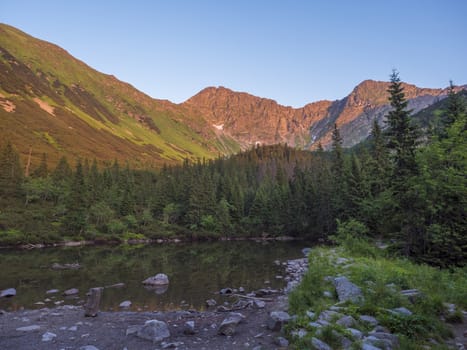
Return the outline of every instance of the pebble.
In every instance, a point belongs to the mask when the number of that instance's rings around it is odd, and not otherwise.
[[[47,332],[42,335],[42,341],[44,342],[48,342],[53,340],[58,336],[54,333],[50,332]]]

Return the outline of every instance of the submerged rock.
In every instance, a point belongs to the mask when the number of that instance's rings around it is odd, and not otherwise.
[[[146,285],[157,286],[161,286],[168,285],[169,283],[169,281],[168,276],[162,273],[160,273],[156,275],[148,278],[142,282],[142,283]]]
[[[3,297],[11,297],[16,295],[16,289],[14,288],[7,288],[9,289],[2,290],[0,293],[0,298]]]

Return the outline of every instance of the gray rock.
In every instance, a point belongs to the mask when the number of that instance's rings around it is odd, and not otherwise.
[[[306,256],[308,256],[312,249],[312,248],[307,247],[302,249],[302,253]]]
[[[361,349],[364,350],[381,350],[381,348],[377,347],[374,346],[368,343],[363,343]]]
[[[161,343],[161,348],[164,349],[168,349],[173,348],[175,349],[184,344],[183,342],[172,342],[170,343],[164,342]]]
[[[128,301],[124,301],[120,303],[119,307],[122,308],[129,308],[132,304],[132,302],[127,300]]]
[[[323,294],[324,297],[329,298],[333,298],[333,294],[329,291],[324,291]]]
[[[78,349],[80,350],[99,350],[98,348],[92,345],[85,345],[87,346],[83,346]]]
[[[360,330],[353,328],[347,328],[346,330],[352,334],[353,339],[357,340],[361,340],[363,338],[363,334]]]
[[[404,307],[400,307],[398,308],[397,308],[389,310],[391,313],[402,315],[404,316],[408,316],[412,315],[412,312],[406,308]]]
[[[323,325],[319,323],[315,322],[310,322],[308,325],[313,328],[319,328],[323,327]]]
[[[51,267],[52,269],[57,270],[67,270],[65,269],[75,270],[81,268],[81,265],[78,263],[64,263],[66,264],[53,263]]]
[[[417,289],[410,289],[406,290],[402,290],[401,289],[400,294],[408,299],[412,304],[423,297],[423,293],[422,293]]]
[[[218,330],[218,334],[223,335],[230,336],[234,334],[236,329],[236,326],[242,321],[244,317],[242,314],[238,313],[231,313],[228,318],[224,319],[221,324]]]
[[[139,333],[137,332],[143,327],[139,325],[130,325],[132,326],[128,326],[126,332],[126,336],[134,334],[135,334]]]
[[[341,265],[345,264],[349,262],[349,259],[341,257],[340,257],[336,259],[336,263],[337,265]]]
[[[3,297],[11,297],[16,295],[16,289],[14,288],[7,288],[9,289],[2,290],[0,293],[0,298]]]
[[[44,342],[48,342],[53,340],[58,336],[54,333],[50,332],[47,332],[42,335],[42,341]]]
[[[191,335],[195,334],[195,322],[193,321],[186,321],[184,325],[183,333],[187,335]]]
[[[231,288],[222,288],[219,292],[219,294],[223,295],[227,294],[231,294],[233,293],[233,289]]]
[[[167,325],[165,322],[154,319],[146,321],[144,325],[137,331],[137,336],[143,339],[150,340],[154,342],[159,342],[166,338],[170,337],[170,333]]]
[[[316,317],[316,313],[311,311],[306,311],[306,315],[311,319],[314,319]]]
[[[253,307],[257,309],[261,309],[265,307],[266,305],[266,303],[264,301],[260,300],[254,300],[253,303]]]
[[[209,307],[213,307],[217,305],[217,302],[213,299],[208,299],[210,300],[206,300],[206,306]]]
[[[376,338],[385,345],[385,348],[389,350],[389,349],[398,348],[399,346],[399,340],[397,336],[393,334],[385,332],[375,332],[371,333],[371,336]]]
[[[361,322],[369,324],[373,326],[375,326],[379,324],[378,320],[375,317],[367,315],[360,315],[359,318]]]
[[[311,343],[313,347],[317,350],[332,350],[332,349],[329,345],[322,341],[314,337],[311,339]]]
[[[341,277],[337,277],[333,280],[336,290],[339,302],[349,301],[357,303],[363,300],[363,295],[361,289],[356,285],[349,281],[347,277],[343,276]]]
[[[72,289],[65,290],[63,293],[64,296],[68,296],[75,295],[79,293],[79,290],[76,288],[70,288]]]
[[[340,325],[344,327],[352,327],[356,325],[357,323],[357,321],[351,316],[345,316],[336,321],[336,324]]]
[[[347,350],[352,348],[353,342],[347,338],[345,337],[341,337],[340,340],[342,349]]]
[[[160,273],[148,278],[142,282],[142,283],[146,285],[157,286],[164,286],[169,284],[169,281],[168,276],[162,273]]]
[[[283,326],[284,325],[288,323],[291,319],[290,315],[286,312],[282,311],[273,311],[272,313],[271,311],[269,318],[267,322],[267,326],[270,330],[275,331],[280,331]]]
[[[50,289],[52,290],[48,290],[47,289],[46,294],[54,294],[59,292],[59,290],[57,289]]]
[[[289,344],[288,340],[283,337],[278,337],[276,338],[275,339],[275,344],[279,346],[279,347],[283,347],[286,348],[290,345]]]
[[[38,325],[29,325],[31,326],[27,326],[16,328],[16,331],[24,332],[28,332],[40,330],[42,328]]]
[[[325,320],[324,321],[330,322],[334,319],[336,319],[342,316],[343,315],[335,311],[330,310],[326,310],[321,312],[318,318],[318,322],[319,321]]]

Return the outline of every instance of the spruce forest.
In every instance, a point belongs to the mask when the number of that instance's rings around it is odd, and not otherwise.
[[[452,84],[449,95],[433,117],[414,124],[398,73],[393,71],[389,91],[391,108],[384,125],[374,123],[370,138],[352,149],[344,149],[338,126],[334,126],[332,150],[303,151],[283,145],[258,146],[233,156],[192,162],[186,161],[176,166],[166,166],[158,171],[135,169],[116,161],[111,164],[98,163],[94,160],[62,158],[56,167],[50,169],[45,153],[40,164],[30,169],[20,157],[13,144],[5,140],[0,152],[0,245],[7,246],[56,243],[71,240],[88,240],[98,242],[121,242],[131,240],[181,239],[192,240],[249,237],[270,237],[289,236],[327,243],[332,241],[336,230],[342,228],[352,236],[389,241],[394,252],[422,262],[442,266],[465,266],[467,258],[466,212],[467,192],[467,127],[465,94],[454,92]]]

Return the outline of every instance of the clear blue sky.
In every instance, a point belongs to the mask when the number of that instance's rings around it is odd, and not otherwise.
[[[103,0],[11,0],[0,2],[0,22],[12,25],[36,37],[55,43],[99,71],[113,75],[155,98],[165,98],[177,103],[185,100],[207,86],[222,86],[274,99],[284,105],[301,106],[309,102],[325,99],[333,100],[342,98],[364,79],[387,80],[393,68],[399,70],[402,80],[424,87],[446,87],[451,78],[456,84],[467,84],[467,0],[256,0],[185,0],[115,0],[111,1]]]

